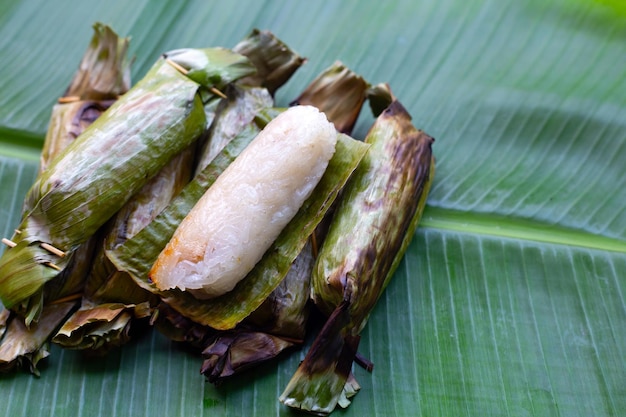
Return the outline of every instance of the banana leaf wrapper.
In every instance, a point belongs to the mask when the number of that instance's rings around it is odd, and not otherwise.
[[[317,246],[323,241],[325,228],[318,225],[315,233],[294,262],[287,276],[270,296],[244,323],[251,328],[275,335],[283,336],[292,340],[302,340],[305,335],[305,327],[310,313],[308,301],[310,289],[310,278],[317,251]],[[337,62],[318,75],[291,105],[304,104],[315,106],[326,114],[329,121],[333,123],[338,131],[349,133],[354,125],[362,108],[368,83],[360,76],[341,63]],[[330,217],[332,207],[325,215],[323,221]]]
[[[252,123],[262,109],[273,107],[274,102],[273,98],[265,88],[257,87],[244,87],[232,84],[225,91],[227,98],[220,100],[215,111],[215,117],[209,129],[207,138],[202,147],[196,168],[196,175],[202,171],[229,142],[241,132],[244,128]]]
[[[204,130],[206,122],[200,91],[210,88],[220,88],[238,78],[251,74],[255,70],[246,58],[222,48],[199,50],[189,49],[173,51],[164,55],[141,81],[112,106],[66,149],[38,179],[27,195],[31,209],[18,229],[22,232],[16,237],[16,246],[6,251],[0,261],[0,297],[5,306],[11,308],[35,293],[46,282],[54,278],[67,264],[67,257],[58,256],[41,247],[40,243],[47,243],[67,253],[89,238],[131,198],[141,187],[176,155],[194,142]]]
[[[127,56],[130,38],[120,38],[109,26],[96,22],[93,27],[94,33],[87,49],[71,82],[64,95],[53,108],[41,156],[39,174],[45,171],[50,163],[66,148],[109,107],[115,102],[119,96],[127,92],[131,83],[130,69],[131,61]],[[91,238],[73,251],[72,258],[62,273],[57,277],[55,285],[47,290],[49,298],[58,299],[82,290],[83,283],[91,263],[95,242]]]
[[[196,182],[201,183],[204,190],[206,178],[202,173],[216,156],[234,139],[241,136],[238,140],[239,145],[235,144],[236,149],[233,153],[233,158],[255,137],[265,125],[281,112],[271,108],[273,100],[265,88],[230,85],[227,89],[227,98],[221,99],[215,113],[212,124],[208,131],[207,138],[203,145],[203,149],[196,168]],[[151,321],[159,331],[173,341],[186,343],[187,345],[201,349],[207,345],[207,340],[215,335],[216,331],[210,327],[201,325],[190,320],[161,301],[157,307],[156,315]],[[117,272],[122,275],[126,272]]]
[[[317,76],[291,105],[313,105],[324,111],[329,120],[333,121],[337,130],[343,133],[351,134],[365,100],[369,84],[360,76],[340,62],[336,62]]]
[[[23,318],[14,315],[7,321],[6,330],[0,344],[0,372],[9,372],[19,368],[26,368],[33,374],[39,376],[37,366],[40,360],[49,356],[48,341],[61,322],[75,306],[75,302],[57,303],[46,305],[40,321],[27,328]]]
[[[314,341],[308,353],[279,399],[288,406],[323,415],[331,412],[338,405],[347,406],[354,386],[349,380],[353,361],[356,357],[361,332],[371,311],[394,273],[415,231],[423,210],[434,172],[434,162],[431,149],[433,139],[412,125],[410,115],[398,101],[394,102],[378,117],[365,140],[371,147],[361,164],[346,186],[317,259],[312,279],[311,295],[316,305],[330,317]]]
[[[248,57],[257,69],[256,73],[242,79],[240,84],[244,85],[262,87],[266,88],[272,96],[275,94],[276,90],[286,83],[296,71],[305,63],[306,59],[302,57],[292,50],[282,41],[269,31],[265,31],[254,29],[250,34],[233,48],[234,51]]]
[[[53,342],[70,349],[88,350],[93,355],[103,355],[112,349],[121,346],[130,340],[131,324],[134,319],[149,318],[153,311],[148,301],[138,304],[108,303],[91,304],[87,301],[67,319],[52,339]]]
[[[232,329],[261,305],[284,278],[293,262],[302,249],[313,230],[358,164],[367,149],[367,145],[341,134],[335,152],[323,177],[311,196],[252,271],[230,292],[209,301],[198,300],[189,293],[176,289],[161,291],[148,279],[148,271],[182,220],[205,191],[254,136],[239,135],[235,140],[231,141],[204,171],[201,176],[197,176],[160,216],[134,238],[129,240],[109,256],[118,269],[128,271],[140,286],[160,296],[164,302],[194,322],[220,330]]]

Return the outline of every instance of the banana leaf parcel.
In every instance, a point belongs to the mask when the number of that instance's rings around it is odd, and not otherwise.
[[[352,364],[356,357],[361,332],[371,311],[388,283],[413,236],[423,210],[434,172],[431,146],[433,139],[412,125],[410,115],[398,101],[394,100],[376,120],[365,140],[371,147],[344,190],[316,262],[312,279],[311,296],[318,308],[329,317],[298,369],[279,398],[281,402],[291,407],[323,415],[332,412],[337,404],[345,408],[359,387],[351,374]]]
[[[0,298],[6,307],[20,310],[20,305],[66,267],[74,250],[91,236],[110,218],[153,176],[176,155],[195,142],[205,129],[206,121],[202,99],[233,80],[253,73],[255,69],[245,57],[223,48],[176,50],[163,55],[141,81],[125,94],[72,143],[37,180],[27,195],[27,211],[14,239],[15,245],[4,253],[0,261]]]

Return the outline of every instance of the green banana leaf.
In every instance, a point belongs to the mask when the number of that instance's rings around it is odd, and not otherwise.
[[[354,368],[361,389],[347,410],[334,412],[340,416],[386,415],[409,416],[626,416],[626,121],[626,7],[621,0],[504,0],[290,1],[174,2],[158,1],[0,0],[0,214],[0,236],[10,236],[19,220],[23,197],[33,182],[50,109],[71,78],[96,20],[108,23],[123,36],[132,36],[133,79],[140,79],[161,52],[183,47],[233,46],[255,27],[269,30],[309,60],[276,95],[277,105],[287,105],[320,72],[338,59],[372,83],[387,82],[411,114],[415,125],[433,136],[437,171],[424,217],[402,263],[371,316],[360,343],[360,353],[375,364],[372,374]],[[96,360],[53,346],[40,368],[40,379],[25,373],[0,375],[0,415],[111,416],[134,415],[200,416],[246,415],[250,416],[295,415],[276,401],[306,351],[298,350],[215,387],[205,382],[199,371],[201,359],[154,331],[145,331],[127,345]],[[362,138],[373,119],[365,110],[352,135]]]

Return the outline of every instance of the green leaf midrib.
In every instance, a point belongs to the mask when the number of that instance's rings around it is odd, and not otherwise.
[[[518,217],[486,213],[467,212],[431,206],[426,206],[419,228],[428,228],[518,240],[532,241],[541,243],[572,246],[595,250],[601,250],[622,253],[626,253],[626,241],[592,233],[588,231],[576,229]]]

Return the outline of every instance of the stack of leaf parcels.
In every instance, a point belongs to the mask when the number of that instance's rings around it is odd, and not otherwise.
[[[338,405],[346,408],[359,386],[352,373],[353,361],[372,368],[358,353],[359,337],[375,304],[389,282],[418,225],[434,173],[433,139],[412,125],[410,116],[385,83],[373,86],[338,61],[317,76],[287,108],[275,107],[274,94],[306,61],[269,32],[255,30],[233,48],[180,49],[163,54],[144,77],[131,88],[127,38],[120,38],[107,26],[96,23],[94,36],[66,93],[54,107],[43,151],[39,176],[26,197],[21,219],[0,260],[0,369],[6,371],[24,367],[37,374],[37,362],[49,354],[49,343],[100,355],[129,341],[137,324],[149,323],[173,340],[194,346],[202,356],[201,373],[214,383],[304,343],[310,317],[325,317],[305,358],[279,399],[288,406],[324,416]],[[366,100],[376,119],[363,141],[349,137]]]

